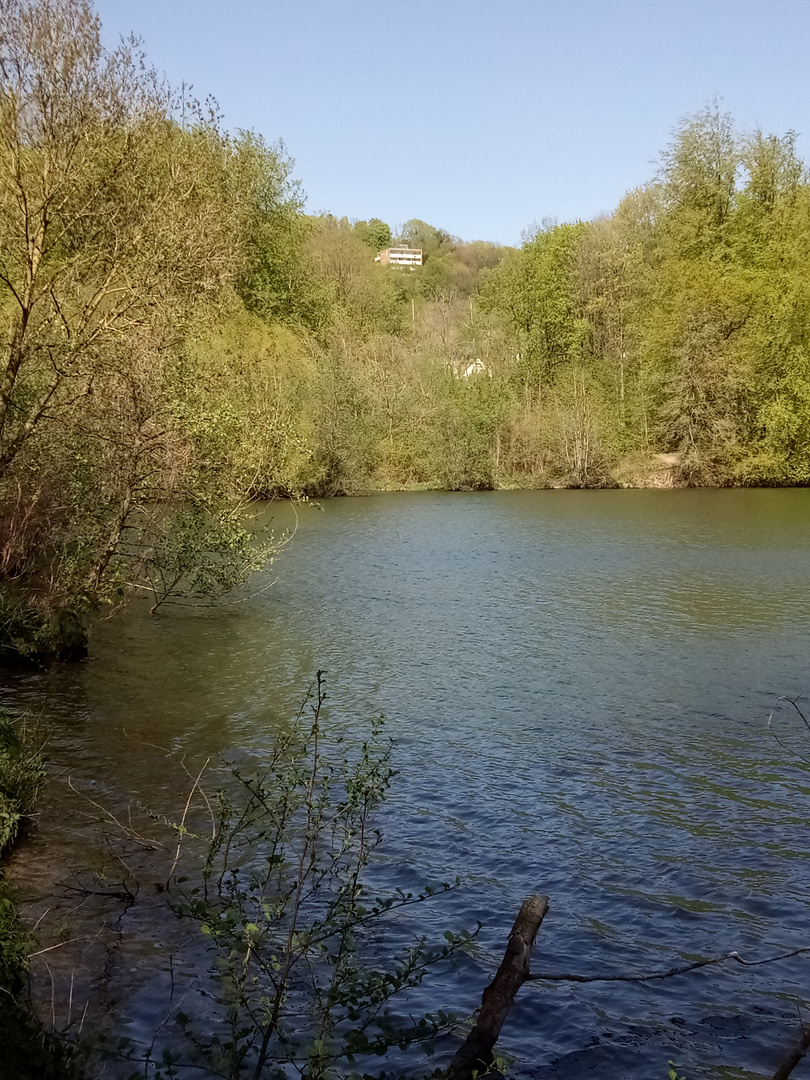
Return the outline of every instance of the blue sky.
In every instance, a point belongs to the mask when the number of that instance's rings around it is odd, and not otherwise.
[[[584,219],[612,210],[625,192],[650,178],[677,122],[718,96],[742,130],[798,131],[801,154],[810,146],[810,0],[499,0],[289,0],[95,0],[108,45],[130,30],[142,37],[150,61],[174,83],[193,83],[197,95],[217,97],[228,129],[249,128],[286,145],[313,212],[326,211],[352,218],[380,217],[394,226],[416,216],[463,238],[518,244],[522,230],[543,218]]]

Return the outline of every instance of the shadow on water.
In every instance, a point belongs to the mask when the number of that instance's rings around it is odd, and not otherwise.
[[[390,495],[332,501],[304,511],[294,544],[277,564],[278,584],[240,604],[149,619],[139,607],[94,629],[88,663],[15,677],[2,693],[6,706],[43,713],[53,722],[52,780],[41,804],[41,826],[11,865],[44,941],[68,941],[33,966],[49,1002],[49,970],[99,1017],[107,1012],[119,1029],[143,1039],[163,1020],[172,978],[203,1008],[205,955],[165,908],[165,852],[125,840],[123,855],[139,885],[136,901],[70,892],[113,872],[122,837],[108,817],[100,851],[98,805],[126,823],[132,807],[177,817],[190,780],[167,750],[193,770],[230,752],[260,757],[319,667],[329,671],[334,722],[352,733],[360,719],[384,711],[399,773],[382,818],[387,841],[373,872],[388,887],[463,875],[465,888],[401,924],[401,935],[485,923],[475,956],[427,988],[425,1006],[472,1010],[497,963],[516,909],[525,895],[539,889],[552,897],[534,965],[548,971],[649,970],[734,948],[753,958],[808,944],[808,767],[781,748],[764,727],[772,712],[785,739],[807,754],[810,737],[776,698],[807,690],[810,494],[803,491],[656,491]],[[499,1044],[515,1060],[515,1076],[572,1079],[587,1074],[647,1080],[665,1076],[670,1057],[688,1077],[767,1077],[795,1031],[797,1002],[806,1005],[806,959],[752,971],[708,969],[686,978],[650,985],[526,986]],[[289,508],[271,508],[282,528]]]

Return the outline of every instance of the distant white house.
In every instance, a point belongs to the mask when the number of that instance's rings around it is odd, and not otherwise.
[[[478,375],[483,375],[492,376],[492,370],[479,358],[474,359],[458,360],[451,360],[450,362],[454,375],[459,378],[467,378]]]
[[[384,249],[375,257],[375,261],[379,262],[384,265],[392,265],[414,267],[423,266],[423,256],[422,249],[411,249],[408,245],[402,246],[395,246]]]

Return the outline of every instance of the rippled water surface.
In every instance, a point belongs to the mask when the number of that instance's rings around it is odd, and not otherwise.
[[[225,750],[261,754],[276,724],[289,715],[317,667],[327,669],[337,724],[384,711],[399,773],[382,817],[387,841],[376,873],[394,886],[462,874],[465,887],[419,913],[426,933],[484,923],[477,954],[430,989],[427,1005],[472,1010],[500,958],[513,917],[526,894],[542,890],[552,899],[532,966],[542,971],[651,971],[736,948],[751,960],[809,944],[808,767],[765,728],[770,714],[781,741],[810,759],[810,733],[781,697],[807,692],[810,625],[810,491],[767,491],[508,492],[470,495],[414,494],[335,500],[299,511],[298,533],[275,567],[277,583],[240,604],[150,619],[138,609],[96,627],[88,663],[8,678],[3,701],[57,722],[50,750],[55,775],[41,804],[42,823],[10,868],[45,928],[77,940],[44,957],[61,980],[91,957],[98,919],[105,924],[103,972],[80,969],[77,984],[97,1001],[102,992],[121,1028],[138,1034],[161,1018],[171,936],[147,853],[139,852],[139,900],[112,910],[107,899],[87,895],[87,875],[97,864],[99,806],[121,818],[131,804],[180,810],[189,782],[159,748],[185,754],[190,770]],[[809,960],[800,957],[763,968],[710,969],[662,983],[524,986],[499,1044],[515,1061],[514,1076],[663,1079],[671,1057],[689,1078],[768,1076],[795,1036],[797,1007],[807,1007]],[[280,530],[292,521],[290,506],[271,508]]]

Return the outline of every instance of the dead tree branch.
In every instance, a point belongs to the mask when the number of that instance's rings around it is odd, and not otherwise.
[[[807,1051],[810,1047],[810,1025],[806,1024],[802,1024],[802,1034],[798,1043],[783,1060],[773,1077],[773,1080],[788,1080],[794,1069],[804,1057]]]
[[[528,978],[531,955],[540,925],[548,909],[548,897],[535,894],[524,901],[510,934],[504,958],[494,978],[483,994],[481,1007],[475,1026],[455,1055],[447,1072],[447,1080],[468,1080],[489,1070],[493,1063],[493,1050],[503,1024],[511,1008],[518,990]]]
[[[732,960],[745,967],[761,966],[810,952],[810,947],[805,947],[758,960],[744,960],[736,950],[713,957],[663,971],[649,973],[631,974],[627,973],[596,975],[587,975],[564,973],[537,973],[527,975],[526,981],[540,981],[584,983],[617,981],[628,982],[643,982],[671,977],[687,973],[700,968],[721,963],[727,960]]]

